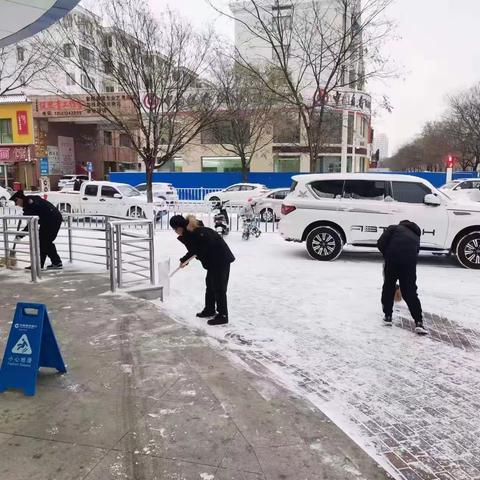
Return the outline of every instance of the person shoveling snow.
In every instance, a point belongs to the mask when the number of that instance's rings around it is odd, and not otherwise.
[[[170,220],[170,225],[178,236],[178,240],[186,246],[188,253],[180,259],[180,268],[185,268],[194,257],[201,261],[203,267],[207,270],[206,281],[205,304],[204,309],[196,315],[200,318],[209,318],[207,324],[212,325],[228,324],[227,289],[230,271],[230,265],[235,259],[233,253],[220,235],[212,229],[201,226],[192,218],[188,220],[180,215],[175,215]]]

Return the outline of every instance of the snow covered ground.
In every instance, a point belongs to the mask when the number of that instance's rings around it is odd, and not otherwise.
[[[384,465],[394,466],[399,478],[477,478],[480,474],[480,442],[478,434],[480,427],[479,406],[480,364],[475,342],[477,331],[480,346],[480,305],[478,288],[479,272],[460,268],[453,259],[427,255],[421,258],[418,270],[419,293],[425,311],[438,317],[427,315],[426,324],[432,330],[441,328],[443,332],[431,331],[437,339],[417,337],[407,329],[409,315],[404,303],[398,305],[393,328],[383,327],[380,301],[382,259],[374,251],[346,252],[332,264],[310,260],[303,245],[284,242],[279,235],[270,233],[244,243],[238,233],[226,238],[237,259],[232,266],[229,294],[230,325],[223,327],[209,327],[194,316],[203,306],[205,272],[197,261],[171,278],[171,293],[163,308],[180,322],[206,331],[212,343],[263,365],[280,382],[308,398]],[[171,258],[173,270],[185,250],[173,232],[158,232],[156,246],[159,259]],[[470,348],[463,347],[454,335],[465,339],[465,332],[469,332]]]

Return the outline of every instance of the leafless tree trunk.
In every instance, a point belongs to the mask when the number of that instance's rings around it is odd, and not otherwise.
[[[101,0],[101,17],[109,23],[105,25],[100,17],[88,23],[78,25],[83,34],[78,37],[71,34],[72,28],[64,21],[60,23],[59,32],[52,32],[50,38],[52,49],[58,50],[58,42],[65,42],[65,38],[69,38],[70,48],[68,58],[58,58],[55,64],[67,74],[73,69],[80,70],[82,78],[72,78],[72,82],[91,98],[87,106],[128,137],[133,148],[145,164],[148,202],[152,202],[152,182],[154,170],[173,160],[176,154],[193,139],[211,122],[218,105],[215,92],[204,78],[209,71],[211,60],[211,49],[213,38],[211,32],[199,34],[176,13],[166,11],[158,22],[143,0]],[[105,83],[114,86],[116,92],[123,92],[128,102],[127,106],[121,106],[112,101],[105,88]],[[62,96],[86,104],[86,97],[72,94],[64,87],[60,92]],[[58,82],[52,79],[52,87],[58,90]],[[98,73],[100,68],[102,73],[100,80]]]
[[[314,0],[295,0],[285,3],[261,0],[246,0],[232,5],[233,14],[226,12],[216,5],[215,0],[210,0],[211,5],[223,14],[236,19],[238,27],[243,29],[249,40],[244,41],[248,47],[250,42],[255,48],[246,48],[237,44],[236,61],[263,82],[266,89],[270,90],[284,105],[296,108],[299,112],[304,129],[310,155],[311,169],[313,170],[317,158],[328,137],[324,130],[324,113],[332,107],[328,100],[336,90],[347,89],[362,90],[367,80],[371,78],[391,75],[384,57],[380,54],[381,46],[392,31],[392,24],[383,18],[384,12],[393,0],[337,0],[328,4]],[[265,68],[270,71],[270,75],[264,75]]]

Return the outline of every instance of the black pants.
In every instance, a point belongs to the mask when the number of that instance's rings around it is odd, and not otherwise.
[[[386,316],[392,316],[395,291],[397,279],[399,282],[403,299],[405,300],[412,316],[416,323],[422,322],[422,309],[420,301],[417,294],[416,275],[416,263],[411,262],[407,263],[397,263],[386,261],[384,268],[384,281],[382,293],[382,300],[383,311]]]
[[[57,265],[62,263],[55,246],[53,242],[56,238],[58,234],[61,224],[55,224],[51,225],[41,225],[39,229],[40,253],[41,266],[43,269],[47,255],[53,263],[51,264]]]
[[[227,289],[230,271],[230,263],[222,266],[217,267],[207,270],[206,281],[205,306],[205,311],[211,313],[216,311],[220,314],[228,316],[227,299]]]

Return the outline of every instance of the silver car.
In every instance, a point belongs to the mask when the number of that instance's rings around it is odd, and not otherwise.
[[[252,200],[254,210],[260,217],[262,221],[267,222],[276,221],[280,219],[282,202],[290,192],[290,188],[279,188],[270,191]]]

